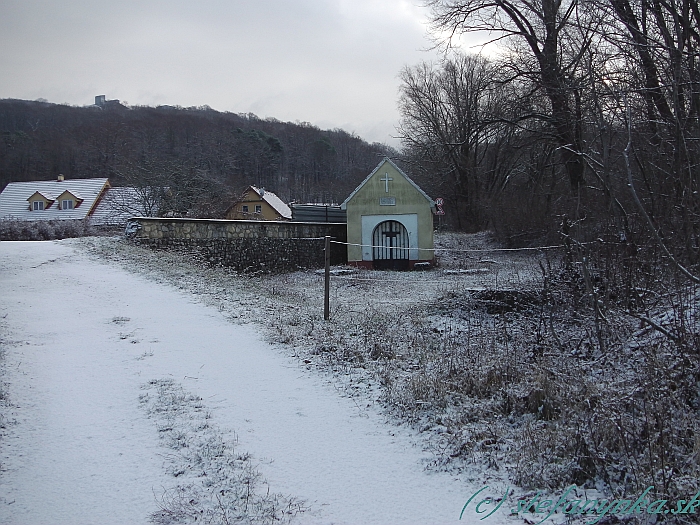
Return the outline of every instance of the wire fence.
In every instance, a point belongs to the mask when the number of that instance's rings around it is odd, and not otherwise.
[[[413,249],[421,251],[442,252],[473,253],[482,252],[513,252],[540,251],[565,248],[568,246],[563,244],[559,245],[553,245],[532,247],[512,248],[475,248],[471,249],[437,248],[386,247],[388,246],[366,244],[350,243],[341,241],[331,240],[331,243],[351,246],[388,249],[399,249],[403,250],[408,249]],[[582,245],[590,243],[578,243]]]
[[[442,280],[412,279],[393,279],[389,278],[385,279],[337,275],[331,275],[332,278],[338,280],[347,280],[355,282],[361,282],[365,281],[369,282],[402,283],[431,284],[455,283],[456,279],[452,280]],[[453,275],[459,275],[458,273]]]
[[[464,249],[448,248],[441,247],[437,248],[426,248],[394,246],[390,247],[382,245],[377,245],[345,242],[331,239],[329,243],[350,246],[402,250],[409,249],[413,249],[421,251],[440,252],[473,253],[482,252],[517,252],[538,251],[558,249],[568,247],[564,244],[531,247],[509,248],[468,248]],[[325,240],[325,237],[285,237],[284,240]],[[577,245],[586,245],[592,243],[577,243]]]
[[[416,272],[404,273],[404,277],[396,278],[393,273],[388,273],[387,277],[369,276],[365,273],[354,273],[349,275],[344,271],[340,273],[335,271],[331,272],[329,259],[327,257],[324,275],[324,320],[330,320],[330,290],[331,278],[335,281],[342,281],[349,284],[354,283],[373,283],[394,284],[398,283],[410,286],[434,285],[451,286],[467,284],[472,284],[479,289],[486,289],[484,281],[486,274],[495,274],[492,286],[498,288],[499,283],[498,274],[501,273],[499,268],[480,268],[464,270],[443,270],[445,278],[435,279],[435,273]],[[407,248],[431,253],[435,255],[451,253],[500,253],[509,254],[521,252],[526,253],[542,252],[571,248],[565,244],[531,247],[511,248]],[[325,237],[325,246],[326,254],[330,253],[330,245],[332,244],[373,249],[377,248],[407,250],[405,246],[390,247],[379,245],[344,242]],[[511,285],[523,285],[523,279],[510,279],[501,277],[500,284],[512,281]],[[381,304],[392,304],[396,301],[389,301],[381,301]],[[342,307],[347,308],[351,304],[344,303]],[[487,261],[491,263],[496,261]]]

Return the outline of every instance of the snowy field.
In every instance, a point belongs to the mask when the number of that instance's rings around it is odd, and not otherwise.
[[[269,512],[256,518],[262,523],[269,514],[301,524],[455,524],[468,497],[485,484],[483,479],[425,470],[432,457],[424,448],[424,437],[404,427],[387,423],[369,396],[348,396],[332,376],[320,374],[284,348],[269,344],[269,333],[246,321],[266,322],[256,294],[231,288],[220,291],[234,307],[226,310],[192,290],[198,276],[182,273],[186,286],[127,271],[108,257],[98,258],[75,248],[81,241],[0,242],[0,337],[3,360],[2,436],[0,440],[0,523],[16,525],[67,524],[141,524],[179,505],[182,511],[206,510],[214,519],[218,493],[224,499],[236,488],[230,477],[256,482],[259,498],[247,497],[246,503]],[[489,525],[510,521],[504,511],[489,517]],[[285,308],[295,309],[286,289],[271,292],[285,298]],[[176,500],[189,490],[203,501]],[[465,516],[462,522],[478,522],[476,516]],[[223,469],[221,458],[232,458]]]

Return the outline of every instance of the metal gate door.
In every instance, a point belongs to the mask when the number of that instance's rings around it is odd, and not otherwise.
[[[385,269],[404,270],[409,268],[409,239],[407,230],[399,221],[384,221],[378,225],[374,230],[372,238],[374,269]]]

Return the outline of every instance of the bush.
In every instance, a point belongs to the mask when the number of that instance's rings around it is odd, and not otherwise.
[[[0,223],[0,241],[26,241],[49,240],[96,235],[96,229],[84,221],[78,220],[25,221],[17,220],[2,220]]]

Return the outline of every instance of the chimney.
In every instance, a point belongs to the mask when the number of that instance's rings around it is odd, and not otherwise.
[[[264,188],[260,188],[259,190],[259,194],[261,198],[263,197],[265,193],[265,189]]]
[[[59,174],[57,178],[57,182],[63,182],[64,180],[64,175],[60,174]]]

